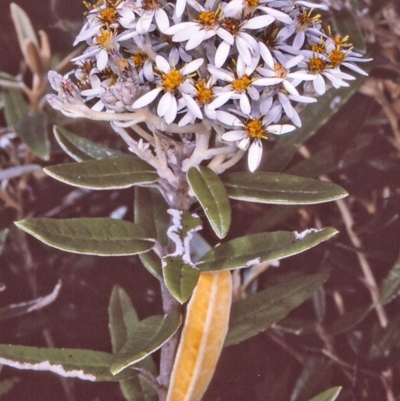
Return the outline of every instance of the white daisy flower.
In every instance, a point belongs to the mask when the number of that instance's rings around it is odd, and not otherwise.
[[[248,150],[248,166],[250,171],[253,172],[257,169],[261,161],[263,149],[263,147],[261,139],[268,139],[268,133],[279,135],[291,132],[296,128],[292,125],[286,124],[283,125],[277,124],[270,125],[271,118],[268,113],[264,116],[260,115],[252,116],[243,122],[236,117],[231,115],[231,119],[226,115],[230,113],[224,113],[224,115],[219,114],[219,118],[227,122],[230,120],[231,124],[229,124],[238,128],[227,132],[222,135],[222,140],[229,142],[235,142],[238,147],[244,151]]]
[[[157,56],[155,61],[158,69],[161,73],[161,77],[153,81],[158,84],[156,88],[150,91],[135,101],[132,106],[133,109],[138,109],[146,106],[153,102],[161,92],[164,92],[157,106],[157,113],[159,117],[163,117],[168,124],[172,123],[175,119],[177,114],[178,106],[176,95],[179,94],[184,100],[186,105],[191,112],[199,118],[203,118],[201,111],[199,107],[193,98],[193,86],[188,82],[189,76],[199,68],[205,60],[201,58],[192,61],[179,70],[169,64],[167,60],[161,56]]]
[[[141,34],[145,34],[149,32],[153,19],[155,19],[157,26],[162,33],[169,28],[169,18],[167,14],[163,9],[160,0],[136,0],[136,6],[140,12],[140,16],[137,22],[136,28],[137,32]]]
[[[265,86],[274,85],[281,82],[283,80],[275,78],[268,79],[264,79],[264,83],[259,83],[259,79],[252,74],[254,66],[249,67],[245,65],[243,61],[239,58],[235,73],[221,68],[218,68],[212,65],[208,65],[208,70],[216,80],[222,80],[229,83],[220,92],[216,94],[216,97],[209,106],[212,109],[216,109],[227,103],[231,99],[239,99],[240,109],[245,115],[249,115],[251,111],[250,99],[257,101],[260,96],[258,91],[255,86]]]
[[[253,64],[253,59],[259,57],[259,48],[258,41],[251,35],[245,31],[248,30],[262,29],[268,26],[275,21],[275,18],[269,15],[264,15],[252,17],[248,20],[242,21],[241,16],[237,14],[236,8],[232,6],[233,1],[221,8],[221,14],[225,17],[220,22],[220,29],[218,29],[217,34],[222,40],[217,49],[215,55],[215,67],[221,67],[227,59],[232,46],[235,44],[240,55],[243,59],[247,66]]]
[[[275,62],[273,58],[267,57],[264,60],[268,68],[258,68],[257,71],[265,78],[261,78],[258,80],[259,84],[263,84],[268,82],[271,78],[278,78],[282,84],[289,93],[293,95],[299,95],[298,91],[292,83],[292,80],[305,81],[311,81],[315,79],[315,75],[312,74],[307,71],[299,71],[291,72],[290,69],[296,66],[303,61],[304,57],[303,55],[298,55],[287,60],[283,65],[279,62]]]

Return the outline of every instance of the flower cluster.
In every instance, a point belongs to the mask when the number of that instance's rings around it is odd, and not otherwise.
[[[174,2],[162,2],[158,0],[100,0],[95,4],[87,4],[86,21],[76,39],[76,43],[86,42],[88,46],[75,60],[74,79],[84,102],[95,111],[110,113],[134,113],[145,108],[166,125],[174,124],[178,127],[190,127],[202,121],[209,121],[215,132],[214,142],[221,146],[225,143],[248,153],[249,170],[256,171],[262,155],[262,139],[268,139],[269,134],[281,135],[301,126],[297,103],[312,103],[331,86],[335,88],[349,86],[347,81],[355,79],[348,71],[366,74],[356,63],[367,60],[353,50],[347,38],[332,35],[329,29],[323,31],[320,15],[315,10],[324,6],[298,0],[178,0]]]

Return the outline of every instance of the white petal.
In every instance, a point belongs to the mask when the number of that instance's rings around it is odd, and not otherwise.
[[[175,14],[177,17],[181,17],[185,9],[186,5],[186,0],[177,0],[176,3]]]
[[[253,82],[254,87],[255,86],[270,86],[278,84],[282,82],[284,80],[281,78],[260,78]]]
[[[296,127],[292,125],[288,124],[284,124],[282,125],[279,124],[275,125],[271,125],[267,127],[267,131],[273,134],[278,135],[285,134],[291,132],[296,129]]]
[[[190,27],[198,26],[198,23],[194,22],[181,22],[183,23],[176,24],[168,28],[164,33],[168,35],[172,36],[176,34],[181,31],[184,31]]]
[[[264,43],[260,42],[259,45],[260,53],[265,62],[271,70],[275,68],[274,67],[275,62],[273,57],[270,51],[266,45]]]
[[[295,37],[292,45],[293,49],[298,50],[302,47],[305,39],[305,32],[303,31],[298,31]]]
[[[260,95],[257,89],[253,86],[252,86],[248,88],[247,91],[248,94],[252,100],[256,100],[257,101],[260,97]]]
[[[179,127],[181,127],[185,126],[190,123],[192,123],[193,124],[195,120],[195,117],[189,110],[181,119],[178,124]]]
[[[229,71],[219,68],[216,67],[211,64],[208,65],[208,70],[212,75],[214,77],[217,79],[219,79],[228,82],[232,82],[234,79],[234,74]]]
[[[250,101],[245,93],[242,93],[240,96],[240,107],[241,111],[247,115],[249,115],[251,111]]]
[[[225,41],[222,41],[220,45],[219,45],[215,55],[215,66],[218,67],[222,67],[228,57],[231,46]]]
[[[233,35],[224,29],[223,28],[219,28],[217,31],[217,35],[222,39],[223,39],[223,41],[227,42],[231,45],[235,44],[234,43],[234,39]]]
[[[161,98],[158,104],[157,108],[157,112],[158,116],[162,117],[166,115],[170,107],[172,101],[173,95],[170,93],[172,92],[166,92]]]
[[[204,63],[204,59],[203,58],[199,58],[192,61],[183,67],[180,71],[182,75],[188,75],[194,72],[199,69],[200,66]]]
[[[289,73],[287,76],[293,79],[298,79],[302,81],[311,81],[315,79],[315,75],[313,75],[303,71],[296,71],[298,72]]]
[[[154,11],[148,11],[150,12],[145,12],[140,18],[137,23],[136,28],[137,32],[141,34],[147,34],[145,33],[149,32],[150,26],[153,19],[154,13]]]
[[[295,95],[299,95],[299,93],[295,87],[289,81],[285,80],[283,81],[283,85],[287,91],[291,94]]]
[[[107,66],[108,60],[108,54],[106,50],[104,49],[102,49],[98,55],[96,57],[96,67],[101,71]]]
[[[293,114],[293,108],[288,97],[282,93],[280,92],[279,91],[278,96],[279,100],[286,114],[289,118],[292,118]]]
[[[163,9],[159,9],[155,11],[155,19],[158,27],[161,32],[165,32],[164,31],[169,28],[169,19],[167,15]]]
[[[352,70],[362,75],[367,76],[368,76],[368,73],[363,70],[358,66],[354,64],[346,62],[345,62],[341,64]]]
[[[168,61],[163,57],[159,55],[157,55],[155,59],[158,69],[165,73],[169,73],[171,69],[171,67]],[[176,61],[178,61],[177,59]]]
[[[322,95],[325,93],[326,89],[325,81],[321,74],[316,74],[316,77],[313,83],[314,88],[317,94]]]
[[[204,117],[203,116],[200,109],[198,105],[192,97],[186,94],[181,92],[183,98],[188,108],[197,118],[201,119]]]
[[[137,109],[141,108],[151,103],[158,95],[162,90],[162,88],[155,88],[144,95],[142,96],[133,103],[132,108]]]
[[[246,152],[250,144],[250,139],[246,134],[246,137],[242,139],[238,144],[237,142],[237,147],[242,150]]]
[[[177,114],[177,104],[176,100],[174,96],[172,96],[169,109],[167,113],[164,117],[167,124],[171,124],[175,119]]]
[[[238,36],[236,39],[236,44],[241,57],[242,57],[246,65],[248,65],[252,63],[252,56],[250,52],[248,43],[244,40],[242,39]]]
[[[263,28],[269,26],[276,19],[269,15],[262,15],[260,16],[254,17],[250,19],[250,20],[243,24],[242,28],[245,29],[258,29]]]
[[[185,49],[189,51],[195,48],[201,44],[205,38],[207,31],[203,29],[192,35],[191,36],[191,37],[187,43]]]
[[[217,119],[224,124],[228,125],[229,126],[242,126],[243,128],[243,123],[235,116],[227,112],[221,111],[217,111]]]
[[[223,15],[227,17],[234,17],[243,10],[243,1],[241,0],[231,0],[223,9]]]
[[[297,56],[292,58],[287,61],[284,65],[285,68],[288,69],[292,68],[294,66],[298,65],[304,58],[304,56],[303,55],[299,55]]]
[[[175,42],[180,42],[188,40],[194,35],[195,35],[199,32],[200,28],[198,24],[194,24],[196,25],[189,26],[173,35],[172,40]]]
[[[209,108],[214,110],[220,107],[229,101],[232,97],[234,93],[233,91],[229,91],[227,92],[223,92],[216,97],[209,105]]]
[[[244,139],[247,135],[245,131],[243,130],[232,130],[234,131],[229,131],[223,134],[221,138],[225,141],[236,141]]]
[[[262,143],[260,139],[256,138],[252,143],[250,146],[248,153],[248,165],[250,172],[254,172],[258,167],[261,161],[263,150],[263,148]]]
[[[257,8],[265,12],[271,16],[275,19],[287,24],[292,24],[293,22],[292,18],[287,14],[283,12],[276,10],[272,8],[266,7],[259,7]]]
[[[313,103],[317,102],[317,99],[312,97],[305,96],[299,95],[293,95],[289,94],[288,98],[296,102],[303,103]]]

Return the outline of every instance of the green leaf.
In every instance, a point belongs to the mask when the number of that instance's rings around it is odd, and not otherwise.
[[[163,279],[162,262],[158,255],[152,250],[149,251],[144,253],[139,254],[139,257],[142,263],[147,270],[154,276],[158,279]]]
[[[17,132],[20,137],[29,148],[39,157],[44,160],[48,160],[50,155],[50,144],[47,132],[47,126],[46,118],[44,113],[38,112],[30,112],[22,117],[17,128]]]
[[[332,336],[344,333],[351,329],[356,325],[362,321],[368,314],[371,310],[373,306],[364,306],[356,308],[349,312],[347,312],[341,316],[328,326],[327,330],[328,334],[332,335]]]
[[[336,387],[333,387],[316,396],[309,400],[310,401],[335,401],[341,391],[342,387],[338,387],[340,386]]]
[[[44,168],[44,171],[50,176],[62,182],[78,187],[103,190],[127,188],[137,184],[148,184],[156,181],[158,176],[154,169],[144,161],[134,157],[129,158],[125,158],[93,160],[75,163],[66,163],[54,166]]]
[[[109,324],[109,328],[112,346],[112,351],[114,354],[118,352],[126,342],[127,338],[131,336],[135,329],[139,321],[136,311],[127,293],[119,286],[114,286],[110,299],[108,308]]]
[[[114,354],[118,352],[126,342],[128,338],[132,336],[139,322],[137,314],[127,293],[120,286],[114,286],[110,300],[108,309],[109,317],[109,327],[112,345],[112,349]],[[126,400],[131,401],[146,401],[156,394],[154,389],[142,379],[138,377],[132,377],[132,378],[120,381],[119,384]],[[150,371],[155,371],[155,366],[150,357],[139,362],[141,367]]]
[[[28,218],[15,223],[18,227],[32,235],[36,238],[49,245],[59,249],[75,253],[109,256],[115,256],[132,255],[148,251],[153,247],[155,241],[146,237],[144,231],[140,226],[126,221],[107,218],[82,218],[60,219],[38,218]]]
[[[0,344],[0,364],[24,370],[33,370],[50,371],[64,377],[76,377],[82,380],[97,381],[115,381],[129,378],[137,374],[132,370],[127,370],[120,374],[115,376],[111,374],[109,369],[114,355],[108,353],[89,350],[75,349],[67,349],[45,348]]]
[[[176,312],[161,316],[152,316],[141,321],[136,327],[131,337],[128,338],[125,344],[121,349],[118,354],[115,355],[111,367],[112,374],[117,374],[119,373],[128,367],[140,361],[159,349],[177,330],[181,323],[181,315]]]
[[[57,141],[63,150],[71,157],[78,162],[96,159],[131,157],[131,155],[112,149],[77,135],[66,129],[58,126],[53,126],[53,132]]]
[[[234,303],[232,307],[230,319],[230,327],[225,342],[225,346],[236,344],[249,338],[265,330],[273,324],[284,318],[286,315],[310,297],[327,279],[327,275],[323,274],[317,274],[308,276],[289,278],[285,280],[283,284],[273,286],[247,298]]]
[[[384,305],[390,302],[400,295],[400,254],[393,267],[391,269],[387,277],[383,281],[381,285],[380,292],[381,296],[380,303]]]
[[[364,80],[361,76],[358,79],[351,82],[349,87],[337,89],[332,89],[326,92],[323,97],[319,98],[317,103],[311,104],[302,112],[302,127],[298,129],[289,135],[283,135],[279,137],[273,150],[268,153],[268,157],[265,164],[265,169],[271,171],[281,171],[290,162],[297,151],[303,143],[314,135],[320,127],[324,126],[327,122],[350,98],[358,89]]]
[[[319,244],[320,243],[327,240],[338,233],[336,229],[328,227],[321,230],[311,229],[301,233],[280,231],[271,233],[254,234],[234,239],[218,246],[214,248],[203,256],[197,266],[202,271],[207,271],[227,269],[234,269],[248,267],[271,260],[280,259],[300,253]]]
[[[24,51],[26,41],[30,41],[34,43],[38,47],[39,45],[37,37],[29,17],[23,9],[15,3],[11,3],[10,6],[11,16],[16,30],[21,51]]]
[[[348,195],[346,191],[338,185],[328,182],[284,174],[276,173],[257,172],[252,174],[244,172],[226,174],[222,178],[227,189],[229,197],[239,200],[270,204],[313,204],[331,201],[342,198]]]
[[[28,114],[29,110],[28,106],[23,96],[19,90],[11,89],[7,89],[4,94],[4,109],[5,117],[7,125],[12,127],[15,130],[17,130],[20,122],[24,115]]]
[[[167,212],[168,206],[164,199],[159,192],[159,191],[153,188],[140,187],[136,186],[135,189],[134,214],[134,222],[146,230],[152,238],[156,238],[161,245],[167,245],[168,241],[167,232],[169,226],[170,218],[169,214]]]
[[[197,283],[199,277],[200,271],[185,263],[181,257],[172,257],[171,256],[163,258],[163,274],[166,286],[175,299],[182,304],[186,302],[192,293]]]
[[[15,77],[5,72],[0,71],[0,86],[4,88],[11,88],[16,89],[20,88],[21,84],[21,79],[19,76]]]
[[[187,178],[190,185],[205,213],[214,231],[219,238],[224,238],[228,233],[231,222],[231,211],[229,199],[224,185],[218,175],[205,166],[191,167],[188,172]]]

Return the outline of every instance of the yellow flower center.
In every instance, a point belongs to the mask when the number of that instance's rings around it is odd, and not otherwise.
[[[132,56],[131,58],[134,63],[135,67],[138,71],[142,68],[146,60],[147,62],[148,58],[148,55],[144,53],[140,52],[142,53],[138,53]]]
[[[322,58],[316,57],[312,58],[311,58],[308,63],[308,68],[310,72],[315,73],[321,73],[325,70],[326,66],[326,63]]]
[[[306,30],[311,27],[315,23],[320,23],[321,21],[321,15],[319,14],[314,16],[310,16],[313,10],[312,8],[308,13],[305,9],[297,18],[298,21],[297,26],[297,31]]]
[[[313,53],[323,54],[325,52],[326,48],[325,43],[322,43],[318,44],[313,44],[311,47],[311,51],[312,49]]]
[[[115,84],[117,80],[118,77],[117,76],[112,70],[109,66],[102,71],[101,72],[102,78],[105,80],[109,79],[109,86],[111,86]]]
[[[196,99],[199,103],[203,105],[211,103],[213,99],[213,93],[212,89],[206,87],[206,81],[205,79],[201,79],[195,85],[197,90]]]
[[[345,60],[346,56],[346,54],[341,51],[339,45],[336,49],[329,53],[328,57],[330,62],[333,67],[335,67],[339,65]]]
[[[245,5],[249,8],[256,8],[260,3],[260,1],[258,0],[245,0]]]
[[[286,78],[287,74],[287,72],[286,68],[282,66],[278,61],[277,64],[276,62],[274,68],[276,76],[276,77],[281,78]]]
[[[261,119],[260,119],[254,118],[256,119],[249,119],[245,124],[245,130],[248,136],[252,139],[259,138],[268,139],[266,130],[265,129]]]
[[[200,12],[198,21],[201,26],[205,29],[207,30],[212,29],[217,25],[218,21],[218,15],[217,17],[218,9],[216,13],[215,13],[208,11]]]
[[[240,20],[230,17],[226,18],[225,17],[222,21],[221,26],[223,28],[229,32],[234,36],[236,36],[240,29],[240,24],[241,24]]]
[[[103,23],[108,24],[116,23],[117,21],[117,10],[114,8],[107,8],[99,11],[99,18]]]
[[[232,86],[235,91],[241,93],[245,92],[252,84],[252,81],[247,75],[243,75],[241,78],[237,78],[232,82]]]
[[[112,50],[114,47],[114,42],[113,40],[114,36],[112,32],[108,30],[101,28],[101,34],[95,36],[98,44],[107,50]]]
[[[173,69],[168,73],[163,73],[161,77],[163,89],[167,92],[172,92],[177,90],[184,81],[185,79],[179,71],[175,69]]]

